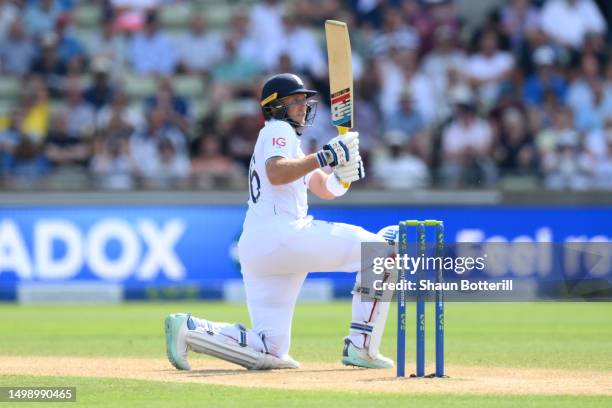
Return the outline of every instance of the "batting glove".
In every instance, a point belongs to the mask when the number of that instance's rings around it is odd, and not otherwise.
[[[359,155],[355,157],[355,160],[341,166],[335,167],[334,172],[336,175],[342,182],[349,183],[360,180],[365,178],[365,172],[364,168],[363,163]]]
[[[316,154],[317,159],[320,167],[331,166],[329,167],[334,167],[348,163],[352,157],[356,157],[359,153],[358,132],[349,132],[347,133],[336,137],[332,139],[320,150]]]

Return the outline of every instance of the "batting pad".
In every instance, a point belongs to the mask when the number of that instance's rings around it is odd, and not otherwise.
[[[188,330],[186,337],[187,343],[191,350],[213,356],[218,358],[241,366],[251,370],[284,369],[290,369],[299,368],[299,364],[294,360],[290,358],[281,359],[272,355],[261,352],[251,349],[248,345],[242,346],[232,339],[219,334],[211,334],[201,327],[194,330]]]

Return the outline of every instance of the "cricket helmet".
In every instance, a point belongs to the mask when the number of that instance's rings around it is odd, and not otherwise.
[[[305,88],[303,81],[297,75],[288,73],[273,75],[264,84],[260,100],[260,103],[265,120],[274,119],[286,121],[294,127],[311,126],[316,112],[316,101],[309,101],[305,104],[307,108],[305,125],[300,125],[287,116],[287,110],[288,106],[282,102],[282,98],[297,94],[305,94],[307,99],[316,95],[317,91],[312,90]]]

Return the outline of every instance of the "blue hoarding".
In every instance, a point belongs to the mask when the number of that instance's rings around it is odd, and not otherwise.
[[[153,288],[179,284],[204,286],[213,290],[228,279],[240,279],[240,271],[236,260],[235,245],[241,231],[245,208],[241,206],[127,206],[99,207],[95,206],[55,207],[0,208],[0,288],[5,290],[21,282],[53,282],[96,281],[118,283],[127,288]],[[509,206],[431,207],[368,206],[360,207],[323,206],[311,208],[311,214],[320,219],[357,224],[373,232],[404,219],[440,219],[445,221],[447,241],[523,240],[541,242],[589,241],[608,242],[612,237],[612,208],[600,206]],[[352,278],[344,274],[325,274],[324,277],[345,283]]]

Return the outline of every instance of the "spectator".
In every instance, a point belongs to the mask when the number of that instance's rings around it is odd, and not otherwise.
[[[451,107],[449,103],[447,94],[450,87],[451,75],[455,75],[461,71],[466,63],[466,56],[462,49],[457,46],[456,41],[457,33],[449,26],[441,26],[436,31],[434,35],[434,43],[432,51],[425,56],[423,61],[422,68],[424,73],[430,80],[435,99],[436,111],[435,119],[441,120],[447,117],[450,113]]]
[[[33,135],[29,133],[33,127],[34,129],[31,108],[25,116],[26,109],[30,107],[35,90],[30,85],[25,94],[20,107],[13,111],[9,127],[0,133],[0,176],[4,176],[8,186],[14,188],[21,188],[25,189],[32,188],[38,184],[47,171],[47,163],[44,157],[40,154],[39,143],[41,139],[38,135]]]
[[[429,172],[426,163],[413,151],[397,143],[391,142],[388,148],[388,153],[376,159],[372,168],[373,178],[376,184],[387,189],[407,189],[424,188],[428,186],[430,182]],[[405,139],[406,135],[399,135],[398,139]],[[386,135],[387,139],[392,139],[397,136],[392,136]]]
[[[154,109],[148,113],[145,128],[135,131],[130,138],[130,145],[129,149],[133,163],[135,163],[135,169],[138,175],[146,178],[156,170],[155,164],[160,158],[161,153],[167,154],[166,150],[160,150],[161,139],[164,139],[173,144],[173,154],[179,155],[187,157],[187,153],[185,136],[176,127],[167,124],[167,118],[164,110],[158,109]]]
[[[579,108],[582,105],[587,105],[591,103],[593,95],[591,85],[601,79],[601,66],[595,55],[591,54],[585,54],[581,56],[579,67],[573,75],[574,78],[568,89],[567,100],[568,105],[575,109]]]
[[[119,88],[114,92],[112,103],[101,108],[97,116],[97,127],[106,131],[110,128],[115,129],[124,136],[129,136],[134,129],[142,128],[145,122],[143,110],[140,106],[130,105],[127,95],[123,89]]]
[[[133,11],[146,12],[151,10],[155,10],[161,6],[163,2],[169,2],[166,0],[110,0],[111,5],[115,13],[120,14],[127,11]]]
[[[369,46],[369,54],[375,57],[379,57],[387,55],[391,49],[416,51],[419,47],[419,35],[413,28],[404,24],[401,14],[394,8],[388,8],[384,14],[384,24],[381,32],[375,34],[371,40]]]
[[[355,101],[354,112],[354,117],[359,129],[360,153],[367,166],[370,151],[377,147],[381,142],[381,117],[376,105],[374,98],[367,98],[365,94],[367,85],[364,85],[365,81],[363,76],[355,85],[354,94]],[[326,143],[328,139],[320,139],[323,143],[319,143],[319,147]],[[376,75],[376,73],[371,71],[367,71],[367,76]]]
[[[157,74],[168,75],[174,73],[176,64],[174,47],[165,34],[159,31],[158,26],[158,18],[155,12],[149,11],[146,16],[145,24],[143,30],[135,35],[132,40],[130,46],[131,61],[133,69],[137,74]]]
[[[190,167],[190,163],[186,154],[176,151],[173,143],[169,140],[162,137],[157,143],[157,150],[155,159],[141,164],[140,169],[144,184],[148,188],[169,188],[184,187],[187,185]]]
[[[266,70],[269,71],[273,69],[280,55],[283,51],[283,40],[286,34],[283,27],[281,3],[277,0],[264,0],[255,4],[251,9],[249,17],[250,35],[256,43],[261,45],[258,49],[255,62]]]
[[[128,190],[134,188],[133,167],[129,150],[129,143],[127,139],[108,137],[102,134],[94,139],[93,149],[93,153],[89,168],[94,178],[97,187],[107,190]]]
[[[602,78],[600,66],[596,57],[592,54],[584,54],[581,60],[581,64],[580,75],[571,84],[568,91],[567,100],[568,104],[575,111],[576,125],[580,130],[589,130],[594,127],[601,127],[603,124],[603,119],[607,114],[612,113],[612,82],[606,81]]]
[[[66,131],[70,137],[77,139],[85,139],[92,136],[95,126],[95,112],[91,104],[84,101],[82,87],[78,77],[73,77],[66,80],[65,93],[66,104],[64,109],[66,124]]]
[[[540,131],[535,140],[539,156],[543,159],[554,151],[557,147],[557,140],[564,134],[574,131],[573,122],[573,112],[568,106],[559,106],[553,114],[552,122],[551,126]]]
[[[435,95],[429,78],[417,70],[416,54],[411,53],[392,53],[392,58],[381,63],[381,67],[382,87],[380,95],[380,104],[384,117],[388,119],[390,115],[396,111],[402,94],[405,90],[409,90],[415,103],[415,108],[422,116],[426,124],[430,124],[434,119],[436,114]]]
[[[416,13],[408,17],[408,21],[415,27],[419,35],[422,53],[426,53],[431,49],[433,41],[433,35],[439,27],[445,26],[450,28],[455,32],[460,32],[461,27],[460,20],[454,0],[422,0],[423,6],[419,11],[419,7],[411,7]],[[402,4],[402,9],[406,10],[405,4],[417,3],[415,0],[399,0]]]
[[[542,169],[545,176],[545,184],[547,188],[558,190],[568,189],[573,190],[586,190],[592,186],[592,179],[594,171],[594,162],[581,145],[579,135],[575,130],[568,129],[559,133],[554,148],[550,153],[543,157],[542,165]]]
[[[512,0],[502,8],[501,16],[504,34],[509,37],[513,50],[520,50],[525,44],[526,38],[532,35],[540,26],[540,11],[532,4],[532,0]]]
[[[68,68],[64,62],[60,59],[57,50],[58,38],[54,32],[49,32],[42,37],[41,42],[41,54],[33,62],[30,72],[43,78],[46,83],[48,90],[53,97],[59,97],[62,91],[64,79],[68,73]]]
[[[442,131],[442,164],[441,171],[444,184],[456,187],[462,185],[478,185],[489,186],[496,180],[497,170],[491,158],[494,139],[493,130],[487,121],[478,117],[476,113],[476,107],[474,97],[467,89],[457,90],[453,100],[457,109],[453,119]]]
[[[301,18],[310,26],[314,26],[327,19],[336,19],[347,22],[350,27],[357,27],[357,24],[353,20],[352,14],[344,7],[340,0],[293,0],[291,6],[292,14]]]
[[[114,88],[109,79],[109,75],[111,68],[110,61],[102,59],[93,60],[92,71],[93,79],[92,83],[84,92],[84,100],[93,106],[96,111],[97,111],[110,104],[113,99],[114,93]]]
[[[318,43],[313,31],[305,22],[301,16],[292,17],[288,16],[283,19],[286,35],[285,40],[283,43],[283,52],[287,54],[293,65],[294,70],[288,71],[281,70],[277,72],[299,72],[315,78],[327,78],[327,64],[321,48]]]
[[[525,102],[540,107],[544,101],[544,96],[546,92],[552,92],[559,101],[564,102],[567,88],[566,80],[555,72],[555,57],[554,50],[550,47],[540,47],[534,53],[533,59],[538,70],[526,80],[523,93]]]
[[[41,153],[39,145],[31,138],[27,136],[22,132],[21,137],[14,150],[13,163],[11,171],[10,186],[14,188],[30,190],[39,185],[44,176],[48,174],[48,163]]]
[[[191,175],[197,187],[204,188],[209,188],[222,186],[225,187],[232,186],[237,187],[244,183],[245,173],[243,168],[222,153],[221,144],[218,138],[213,135],[207,134],[200,138],[198,142],[198,149],[196,154],[191,161]]]
[[[173,89],[170,77],[160,77],[158,81],[156,94],[147,98],[145,102],[146,110],[148,112],[154,109],[159,109],[163,111],[167,120],[167,124],[172,125],[186,134],[190,131],[191,118],[189,114],[189,107],[188,102],[183,96],[176,95]]]
[[[533,142],[533,138],[528,132],[526,125],[526,121],[521,111],[515,108],[509,108],[504,111],[502,115],[500,127],[500,140],[495,152],[498,165],[503,175],[533,175],[537,169],[537,157],[535,148]]]
[[[70,133],[68,127],[68,119],[67,112],[58,112],[53,115],[52,125],[50,131],[45,140],[44,147],[44,153],[49,162],[55,170],[70,170],[76,166],[84,169],[90,157],[90,147],[87,141]]]
[[[43,81],[39,78],[35,77],[28,81],[24,88],[19,101],[19,108],[24,116],[22,128],[22,132],[27,135],[35,144],[39,144],[48,132],[49,116],[49,103],[47,90]],[[24,148],[24,153],[33,152],[26,144]]]
[[[10,25],[10,28],[4,41],[0,37],[0,72],[4,74],[22,76],[28,73],[36,53],[35,45],[30,37],[26,35],[21,18],[17,16]]]
[[[77,37],[72,34],[70,24],[70,17],[67,13],[58,18],[55,32],[57,35],[57,53],[60,60],[67,68],[70,73],[76,74],[81,72],[85,67],[87,61],[85,49]]]
[[[207,31],[206,22],[203,15],[199,14],[195,14],[191,19],[189,25],[189,32],[178,39],[176,44],[177,50],[177,61],[180,71],[190,74],[202,74],[207,73],[217,64],[222,61],[225,55],[225,47],[222,38],[216,33]]]
[[[59,6],[63,12],[69,12],[73,10],[75,5],[75,2],[79,0],[57,0]]]
[[[612,125],[606,131],[604,140],[605,144],[604,154],[596,159],[595,168],[595,183],[594,187],[604,190],[612,191]]]
[[[594,129],[588,133],[585,142],[585,147],[588,153],[597,160],[604,158],[607,154],[608,137],[612,134],[612,115],[605,117],[604,125],[603,127]]]
[[[258,104],[254,101],[250,99],[242,98],[228,106],[227,113],[221,112],[223,120],[220,127],[221,137],[228,142],[228,151],[229,155],[246,169],[249,165],[257,137],[258,131],[261,127],[261,111]]]
[[[46,33],[53,32],[56,26],[58,20],[63,11],[59,3],[55,0],[40,0],[33,2],[29,2],[24,13],[24,19],[26,30],[30,35],[36,36],[40,36]]]
[[[604,35],[607,29],[605,20],[593,0],[547,0],[542,10],[542,28],[547,35],[558,44],[562,46],[574,49],[579,49],[583,42],[585,35],[590,32]]]
[[[257,76],[260,72],[260,67],[251,59],[245,57],[237,52],[235,40],[230,38],[225,40],[225,49],[226,59],[212,69],[212,74],[213,83],[212,98],[213,104],[218,104],[225,100],[230,99],[238,90],[243,88],[245,84],[254,81]]]
[[[11,174],[13,167],[15,150],[21,139],[27,136],[22,132],[24,118],[22,113],[19,109],[12,112],[8,127],[0,132],[0,179],[6,178]]]
[[[241,11],[239,11],[231,18],[231,27],[229,37],[224,40],[224,47],[227,47],[227,43],[228,39],[232,41],[237,53],[241,59],[258,61],[259,57],[260,45],[254,37],[250,34],[251,30],[248,16]],[[226,51],[224,59],[228,59]]]
[[[92,61],[101,60],[109,61],[111,65],[111,72],[114,77],[118,76],[125,70],[127,62],[127,44],[125,38],[115,30],[111,19],[104,19],[101,25],[101,31],[96,31],[90,43],[87,51]]]
[[[581,131],[588,131],[603,127],[605,118],[612,115],[612,84],[604,82],[602,78],[590,83],[591,99],[587,104],[580,105],[575,108],[576,127]]]
[[[353,12],[356,16],[357,22],[362,30],[368,30],[372,29],[377,30],[381,28],[383,24],[383,19],[386,3],[381,1],[361,0],[351,0],[349,3]]]
[[[0,0],[0,42],[3,41],[13,23],[19,16],[23,14],[23,2],[18,0]]]
[[[498,34],[493,31],[487,31],[482,34],[479,43],[479,51],[468,58],[464,73],[472,85],[478,90],[480,99],[487,108],[493,107],[499,98],[502,82],[510,77],[514,64],[514,60],[512,54],[499,49],[498,42]]]
[[[580,61],[580,58],[584,55],[593,54],[598,61],[600,66],[605,66],[609,59],[608,50],[607,48],[606,37],[589,31],[585,36],[582,46],[578,50],[574,50],[570,55],[570,65],[572,65],[574,61]]]
[[[146,13],[157,10],[165,0],[110,0],[111,13],[115,18],[115,27],[121,31],[137,31],[143,27],[146,17]]]
[[[411,150],[424,160],[428,160],[429,154],[429,133],[422,115],[414,108],[414,103],[412,95],[408,88],[401,96],[399,107],[389,118],[386,123],[387,133],[391,132],[394,136],[394,140],[386,142],[392,142],[402,146],[410,146]],[[403,139],[398,139],[396,135],[401,135]]]
[[[561,105],[561,102],[557,99],[556,94],[551,91],[544,91],[543,102],[541,106],[529,105],[525,106],[527,112],[530,130],[532,128],[532,133],[537,134],[542,129],[548,128],[553,125],[555,116],[557,111]]]

